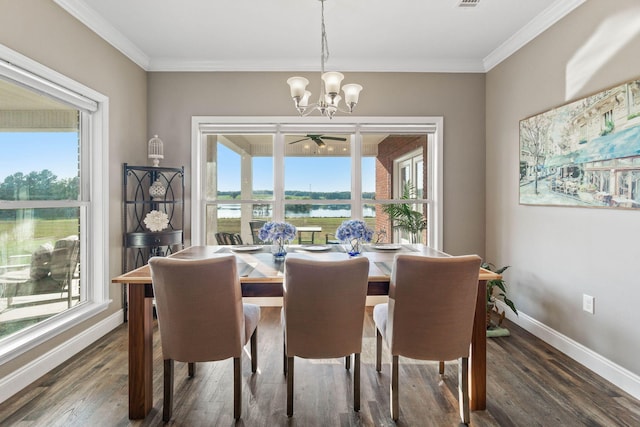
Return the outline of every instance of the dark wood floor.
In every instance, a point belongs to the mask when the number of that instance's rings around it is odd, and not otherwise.
[[[282,338],[278,308],[263,308],[259,339],[259,371],[252,376],[248,356],[243,359],[243,403],[242,418],[236,425],[232,418],[232,364],[230,360],[198,365],[197,377],[188,380],[185,364],[176,363],[174,415],[170,424],[188,426],[377,426],[394,425],[389,415],[389,357],[385,347],[382,374],[375,372],[375,336],[370,307],[366,316],[362,360],[362,405],[359,414],[352,410],[351,372],[344,369],[343,360],[296,360],[294,418],[286,418],[286,385],[282,370]],[[481,426],[640,426],[640,402],[513,324],[508,324],[512,336],[490,339],[488,343],[488,409],[471,413],[471,425]],[[154,408],[145,420],[128,421],[127,356],[127,326],[123,325],[28,388],[0,405],[0,426],[162,426],[162,364],[157,330],[154,336]],[[437,364],[401,359],[400,378],[400,426],[455,426],[459,424],[457,397],[457,368],[455,362],[447,363],[445,380],[441,382],[437,373]]]

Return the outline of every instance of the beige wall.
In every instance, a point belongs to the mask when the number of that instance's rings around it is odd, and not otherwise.
[[[487,177],[487,258],[499,264],[512,266],[506,276],[512,298],[522,313],[592,350],[635,374],[640,375],[640,336],[636,330],[639,323],[640,279],[638,272],[640,221],[640,212],[588,208],[539,207],[519,205],[518,181],[519,155],[518,130],[519,120],[614,85],[640,76],[640,3],[636,0],[590,0],[487,74]],[[582,311],[582,294],[595,296],[595,315]]]
[[[121,204],[122,162],[146,162],[146,146],[147,98],[146,73],[91,31],[49,0],[0,0],[0,43],[109,97],[110,104],[109,119],[109,172],[110,190],[109,213],[109,249],[110,263],[108,271],[112,277],[121,272],[122,210]],[[29,362],[120,309],[122,302],[120,285],[108,284],[112,301],[107,311],[10,362],[0,366],[0,378]]]
[[[484,132],[485,74],[373,73],[346,73],[346,79],[361,83],[364,87],[356,113],[359,116],[444,116],[444,249],[453,254],[473,253],[484,254],[485,239],[484,230],[484,165],[485,147]],[[165,143],[165,164],[175,166],[186,165],[187,186],[190,180],[191,116],[293,116],[294,111],[286,81],[293,73],[168,73],[154,72],[149,74],[149,134],[159,134]],[[319,79],[319,74],[304,75],[311,81],[311,91]]]

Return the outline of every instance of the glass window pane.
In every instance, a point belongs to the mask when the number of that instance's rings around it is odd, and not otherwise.
[[[362,175],[361,180],[362,184],[362,198],[366,200],[369,199],[376,199],[376,188],[378,184],[378,175],[376,165],[376,157],[362,157],[361,167]],[[381,179],[385,178],[386,174],[381,174]]]
[[[384,238],[384,242],[389,243],[427,243],[427,225],[426,218],[427,204],[403,203],[391,203],[386,204],[376,205],[375,230],[380,233],[380,238]]]
[[[0,79],[0,149],[3,154],[0,158],[0,196],[3,206],[0,210],[0,338],[28,328],[87,300],[87,293],[80,278],[80,235],[81,210],[79,206],[81,133],[80,128],[80,111],[40,93]],[[58,207],[48,207],[46,201],[55,201]]]
[[[0,158],[0,200],[77,200],[79,195],[79,165],[78,161],[79,145],[78,131],[70,132],[0,132],[0,150],[3,154]]]
[[[287,204],[285,207],[285,221],[295,225],[298,229],[299,239],[295,243],[309,243],[320,244],[333,243],[332,240],[335,240],[335,233],[340,224],[345,220],[351,218],[351,204]]]
[[[415,180],[414,178],[415,194],[416,198],[425,198],[424,189],[424,162],[421,157],[416,161],[415,168]]]
[[[271,220],[272,216],[272,204],[252,204],[248,203],[228,204],[209,204],[206,208],[206,245],[214,245],[218,244],[215,234],[219,232],[234,233],[240,234],[243,244],[257,244],[261,243],[257,238],[256,231],[263,223]]]
[[[335,232],[342,221],[351,217],[351,180],[350,135],[342,134],[302,135],[285,135],[285,151],[284,176],[285,200],[308,200],[308,203],[292,204],[285,204],[285,221],[292,223],[298,227],[298,243],[335,243]],[[334,203],[321,203],[330,200]],[[335,203],[344,200],[344,203]]]
[[[328,134],[326,135],[285,135],[285,141],[284,186],[286,199],[332,200],[351,199],[351,164],[349,142],[350,135]]]
[[[87,294],[80,288],[80,248],[79,244],[80,216],[80,208],[40,208],[36,209],[0,209],[0,338],[46,319],[86,300]]]
[[[218,135],[207,135],[207,155],[205,189],[206,199],[211,200],[216,199],[218,203],[208,205],[206,213],[206,244],[213,245],[218,244],[215,235],[218,232],[239,233],[244,244],[260,243],[252,231],[252,226],[256,227],[257,221],[264,222],[272,218],[273,188],[273,145],[274,135],[250,134],[220,134]],[[254,200],[265,201],[264,203],[255,203]]]
[[[227,135],[207,135],[207,141],[205,193],[207,199],[230,200],[238,199],[242,200],[259,199],[273,200],[273,135],[255,135],[251,134],[241,135],[229,134]]]

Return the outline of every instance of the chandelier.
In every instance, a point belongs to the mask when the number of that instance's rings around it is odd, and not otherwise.
[[[344,77],[343,73],[335,72],[325,72],[325,63],[329,57],[329,52],[325,27],[324,16],[324,4],[325,0],[319,0],[321,3],[321,80],[320,95],[317,103],[309,104],[309,99],[311,95],[311,91],[305,90],[310,81],[303,77],[292,77],[287,80],[290,88],[295,107],[302,116],[306,116],[315,111],[331,119],[337,111],[344,113],[351,113],[358,101],[359,94],[363,87],[358,84],[345,84],[342,88],[346,110],[339,105],[342,98],[339,94],[340,89],[340,85]]]

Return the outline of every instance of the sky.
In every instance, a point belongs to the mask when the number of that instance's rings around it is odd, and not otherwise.
[[[350,179],[351,159],[347,157],[286,157],[285,162],[285,190],[315,191],[319,192],[342,191],[350,191]],[[218,191],[240,191],[240,156],[222,144],[218,144]],[[253,190],[273,190],[273,159],[269,157],[254,157],[253,162]],[[375,192],[375,158],[369,157],[364,159],[362,166],[363,182],[363,192]]]
[[[78,140],[77,133],[71,132],[0,132],[0,171],[0,183],[8,176],[21,172],[25,174],[48,169],[60,179],[77,176],[78,156]],[[351,160],[347,157],[287,157],[285,161],[285,190],[292,190],[326,192],[335,191],[350,191],[350,178]],[[219,191],[240,191],[240,157],[222,144],[218,144]],[[254,161],[253,189],[258,190],[273,190],[273,159],[269,157],[255,157]],[[364,159],[362,166],[363,180],[363,192],[375,192],[375,158],[369,157]]]
[[[76,132],[0,132],[0,179],[0,183],[8,176],[21,172],[26,175],[32,172],[39,172],[45,169],[49,170],[60,179],[73,177],[78,175],[78,136]]]

